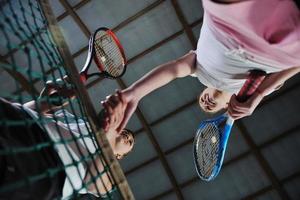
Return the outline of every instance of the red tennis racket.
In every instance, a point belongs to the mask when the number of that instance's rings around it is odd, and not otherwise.
[[[91,77],[96,76],[114,79],[121,77],[126,71],[126,64],[127,62],[123,48],[120,42],[117,37],[113,32],[113,31],[105,27],[101,27],[96,30],[91,36],[89,40],[89,46],[88,55],[85,64],[80,72],[80,80],[84,83]],[[61,99],[56,90],[52,90],[49,94],[53,105],[59,106],[64,103],[60,101]],[[89,73],[92,60],[94,60],[98,71],[93,73]],[[63,79],[68,82],[70,80],[66,77]]]

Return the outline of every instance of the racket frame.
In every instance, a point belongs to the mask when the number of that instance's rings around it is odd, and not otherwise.
[[[115,34],[109,29],[105,27],[100,27],[92,34],[89,40],[89,44],[88,55],[84,66],[80,72],[80,77],[82,82],[86,82],[86,80],[92,76],[102,76],[106,78],[114,79],[123,76],[126,71],[127,64],[126,66],[127,61],[124,50],[119,40]],[[124,69],[122,73],[120,75],[116,76],[111,76],[108,72],[104,71],[104,67],[103,66],[96,57],[95,54],[96,52],[94,43],[95,43],[96,36],[99,31],[104,31],[109,35],[110,35],[118,47],[122,56],[124,64]],[[94,59],[95,64],[96,62],[97,67],[100,72],[97,72],[89,74],[88,73],[89,67],[90,69],[92,59]]]
[[[90,36],[89,41],[88,50],[88,54],[84,66],[81,70],[79,74],[80,74],[80,80],[84,83],[92,76],[102,76],[106,78],[114,79],[123,76],[126,71],[127,64],[126,66],[127,61],[124,50],[119,40],[115,34],[114,35],[113,31],[108,28],[104,27],[100,27]],[[124,64],[124,69],[122,73],[120,75],[116,76],[112,76],[104,70],[104,68],[102,64],[95,57],[95,49],[94,44],[95,38],[97,34],[100,31],[104,31],[111,36],[114,41],[118,47],[122,56]],[[95,64],[96,62],[97,67],[100,72],[96,72],[94,73],[88,74],[88,71],[91,65],[92,59],[94,59]],[[54,91],[48,95],[51,97],[54,98],[59,98],[59,96],[56,91]],[[56,106],[62,106],[61,102],[59,101],[54,100],[53,99],[52,104]],[[68,84],[68,79],[66,78],[67,76],[63,77]],[[63,98],[64,100],[64,97],[60,97]]]
[[[199,127],[198,128],[196,136],[194,140],[193,149],[194,163],[196,167],[196,171],[198,175],[202,180],[206,181],[210,181],[214,179],[219,173],[224,159],[227,143],[234,121],[227,113],[225,113],[215,118],[206,120],[200,123]],[[225,120],[226,122],[222,131],[221,132],[218,128],[218,133],[220,138],[220,142],[218,152],[217,164],[213,167],[212,174],[208,177],[204,177],[201,173],[198,165],[197,158],[197,146],[196,144],[201,136],[201,129],[203,129],[207,124],[211,124],[217,127],[218,127],[218,125],[224,122]]]
[[[201,123],[198,128],[196,136],[194,140],[193,148],[194,164],[195,164],[197,173],[200,178],[205,181],[210,181],[214,179],[219,173],[221,169],[224,159],[226,149],[228,141],[234,121],[227,112],[212,119],[206,120]],[[212,124],[217,127],[218,133],[220,137],[220,141],[219,145],[217,162],[212,171],[212,173],[209,177],[205,177],[201,174],[199,166],[197,160],[197,142],[201,132],[200,129],[202,129],[208,124]],[[264,79],[266,75],[265,71],[257,70],[251,70],[248,78],[243,86],[239,92],[237,96],[237,100],[241,102],[245,102],[255,91],[260,84]],[[225,121],[226,120],[224,127],[220,130],[218,127],[219,124]]]

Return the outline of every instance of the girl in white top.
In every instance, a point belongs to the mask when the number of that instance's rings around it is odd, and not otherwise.
[[[98,155],[96,156],[97,147],[96,140],[91,134],[88,122],[84,121],[83,119],[79,119],[62,107],[54,107],[41,98],[38,102],[40,114],[36,113],[36,103],[31,101],[23,105],[23,109],[34,119],[36,120],[43,130],[45,129],[52,141],[53,145],[65,168],[66,177],[62,191],[62,199],[70,199],[75,189],[79,194],[91,193],[97,196],[100,192],[102,196],[112,189],[112,180],[111,176],[108,172],[104,172],[103,160]],[[125,130],[116,132],[116,129],[123,118],[124,112],[123,95],[118,93],[109,97],[102,103],[106,111],[109,115],[104,119],[103,128],[104,129],[108,140],[117,159],[121,159],[125,155],[132,150],[134,143],[134,139],[132,133]],[[74,91],[59,85],[48,82],[46,88],[41,92],[41,97],[49,95],[50,91],[54,89],[61,95],[66,98],[74,98]],[[84,185],[92,180],[92,178],[98,176],[98,171],[104,173],[101,177],[96,179],[96,184]],[[94,162],[81,160],[87,158],[93,155]],[[52,114],[49,113],[54,109],[58,110]],[[44,123],[40,124],[41,116],[43,119]]]
[[[117,130],[123,129],[136,108],[140,100],[149,93],[167,84],[172,80],[190,75],[195,76],[207,87],[200,95],[199,100],[199,105],[204,111],[211,112],[215,112],[226,108],[233,119],[238,119],[251,114],[264,97],[282,86],[284,82],[296,74],[300,71],[300,12],[292,0],[250,0],[246,1],[238,0],[203,0],[204,14],[203,23],[196,51],[192,51],[178,59],[159,66],[144,76],[122,92],[127,105],[125,109],[125,117]],[[236,99],[235,95],[244,83],[249,71],[255,69],[259,69],[269,73],[253,96],[244,103],[239,103]]]

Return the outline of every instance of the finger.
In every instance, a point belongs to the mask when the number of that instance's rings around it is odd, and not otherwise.
[[[238,113],[234,112],[235,113],[229,113],[230,117],[235,120],[239,118],[241,115],[242,114]]]
[[[118,133],[122,131],[120,130],[123,130],[127,124],[129,120],[129,117],[126,117],[126,114],[125,116],[117,129],[116,129]]]
[[[228,112],[231,117],[236,120],[242,118],[246,116],[249,116],[250,114],[248,110],[247,111],[247,112],[232,111],[232,110]]]
[[[122,115],[124,115],[124,112],[128,104],[126,100],[125,99],[125,95],[120,91],[117,92],[117,93],[121,102],[121,105]]]
[[[118,99],[120,98],[116,95],[111,95],[107,101],[110,102],[110,103],[113,107],[114,108],[118,105],[119,101]]]
[[[227,111],[230,117],[234,119],[235,114],[236,116],[236,111],[231,108],[233,107],[229,106],[228,109],[228,111]]]
[[[246,105],[244,104],[246,103],[241,103],[237,101],[235,97],[232,97],[229,103],[229,106],[231,109],[232,110],[240,112],[246,112],[248,109]]]
[[[115,101],[112,100],[112,97],[111,97],[104,102],[113,109],[117,106],[116,105]]]
[[[247,112],[234,110],[230,109],[229,111],[228,109],[228,113],[231,117],[235,119],[235,118],[240,117],[238,118],[242,117],[250,115],[249,114],[248,110]]]
[[[113,116],[111,115],[113,115],[113,111],[111,107],[108,103],[109,102],[104,102],[103,105],[106,111],[106,117],[108,118],[108,122],[110,123],[114,120],[112,120]]]
[[[108,131],[110,127],[108,122],[107,121],[103,121],[103,123],[102,127],[106,133],[107,131],[108,133]]]
[[[108,101],[104,104],[106,104],[109,114],[110,123],[114,125],[111,126],[117,126],[119,123],[119,116],[118,116],[119,114],[117,109],[117,105],[115,105],[113,101]]]
[[[118,119],[118,121],[122,121],[120,120],[122,119],[124,115],[124,111],[126,108],[124,104],[122,103],[118,94],[114,95],[114,97],[111,97],[115,103],[116,103],[114,109],[113,107],[116,116]]]
[[[124,116],[118,128],[117,129],[118,133],[119,132],[124,129],[128,122],[134,111],[134,109],[130,110],[126,112],[126,109],[124,115]]]
[[[240,102],[236,99],[238,98],[232,98],[230,101],[231,104],[234,109],[244,112],[249,112],[250,107],[251,109],[252,96],[251,98],[244,102]]]
[[[233,104],[234,103],[229,103],[228,110],[227,111],[229,115],[233,118],[235,118],[237,114],[238,115],[243,114],[245,111],[242,110],[241,112],[241,110],[236,108]]]
[[[104,118],[108,118],[107,105],[105,101],[102,101],[100,102],[103,108],[100,113],[100,116]]]
[[[118,96],[120,101],[124,104],[126,101],[125,100],[125,96],[120,90],[116,90],[118,91],[116,92]]]
[[[237,120],[244,117],[243,115],[235,115],[231,117],[235,120]]]
[[[102,112],[101,110],[101,112],[105,113],[100,115],[102,118],[100,119],[101,123],[101,127],[103,128],[106,133],[109,128],[108,118],[106,112],[107,114],[105,107]],[[104,104],[102,104],[103,106],[104,108]]]
[[[110,99],[111,95],[108,95],[108,97],[107,95],[105,99],[108,100]]]

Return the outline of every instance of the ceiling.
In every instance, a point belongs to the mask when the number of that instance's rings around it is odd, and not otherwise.
[[[189,200],[198,199],[300,199],[300,160],[299,156],[300,136],[300,75],[287,82],[283,88],[265,99],[252,116],[241,120],[236,124],[230,137],[224,165],[220,174],[215,180],[209,183],[201,181],[197,176],[192,159],[192,144],[195,131],[199,122],[209,116],[199,109],[197,103],[197,97],[203,88],[196,78],[189,77],[174,81],[170,84],[150,94],[141,101],[137,110],[127,127],[135,132],[136,144],[133,151],[120,162],[134,195],[138,200],[149,199],[158,199],[167,200],[184,199]],[[51,5],[73,57],[77,68],[80,70],[86,59],[88,39],[91,33],[99,27],[104,26],[113,29],[123,45],[128,62],[126,74],[120,80],[94,79],[87,86],[89,94],[97,111],[101,109],[100,101],[110,94],[114,92],[116,88],[125,88],[156,66],[179,57],[196,47],[196,43],[201,26],[203,12],[201,0],[50,0]],[[9,86],[8,75],[0,71],[0,80],[5,83],[0,86],[2,92]],[[43,86],[38,81],[35,85],[38,90]]]

